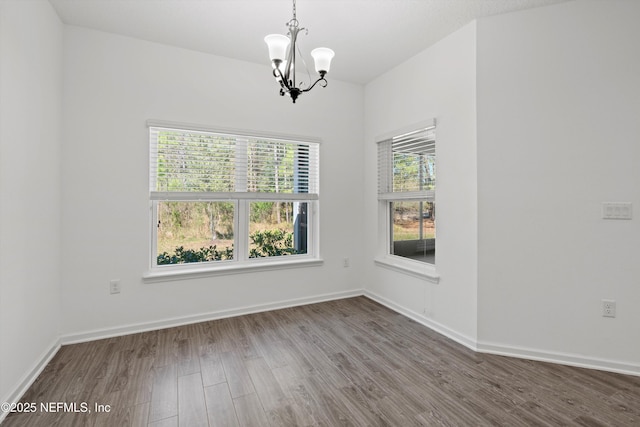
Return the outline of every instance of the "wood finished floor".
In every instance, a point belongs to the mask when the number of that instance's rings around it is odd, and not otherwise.
[[[207,322],[62,347],[23,398],[22,402],[50,402],[85,403],[93,410],[95,404],[110,405],[110,413],[57,413],[9,414],[3,426],[396,426],[428,425],[463,426],[499,425],[503,426],[564,425],[601,426],[640,426],[640,377],[630,376],[476,353],[364,297],[360,297]]]

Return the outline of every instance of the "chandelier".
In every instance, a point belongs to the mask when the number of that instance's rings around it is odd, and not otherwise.
[[[296,44],[298,33],[304,29],[306,35],[309,31],[305,28],[300,28],[299,23],[296,17],[296,0],[293,0],[293,18],[286,24],[289,30],[287,36],[279,34],[270,34],[264,39],[268,46],[270,59],[271,59],[273,68],[273,75],[280,84],[280,95],[283,96],[288,92],[294,104],[300,94],[309,91],[319,83],[321,87],[326,87],[327,83],[325,76],[329,70],[331,61],[335,54],[330,48],[317,48],[311,51],[311,55],[314,59],[316,72],[318,72],[320,77],[306,89],[302,89],[303,82],[300,87],[296,86],[295,64],[296,60]],[[298,53],[301,53],[298,47]]]

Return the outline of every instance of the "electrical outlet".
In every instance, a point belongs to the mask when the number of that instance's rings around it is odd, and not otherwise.
[[[616,316],[616,301],[614,300],[602,300],[602,316],[604,317],[608,317],[615,318]]]
[[[119,294],[121,291],[121,284],[119,279],[112,279],[114,280],[110,280],[109,284],[110,294]]]

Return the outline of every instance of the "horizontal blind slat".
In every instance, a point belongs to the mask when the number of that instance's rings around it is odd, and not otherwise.
[[[378,194],[378,200],[422,200],[435,201],[435,190],[429,190],[427,191],[396,192],[382,193]]]
[[[247,192],[263,193],[301,194],[310,193],[318,195],[319,189],[319,151],[317,143],[276,140],[270,140],[266,138],[224,135],[208,132],[150,127],[150,192],[155,193],[161,192],[173,194],[177,192],[224,193],[230,192],[237,194]]]
[[[318,194],[310,193],[287,194],[279,193],[236,192],[170,192],[152,191],[150,194],[150,200],[169,201],[214,201],[243,200],[286,201],[300,201],[319,200]]]
[[[436,155],[435,126],[409,132],[378,142],[378,200],[435,198],[436,172]]]

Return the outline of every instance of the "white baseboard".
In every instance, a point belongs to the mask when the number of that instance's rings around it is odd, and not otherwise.
[[[57,353],[61,346],[60,338],[57,337],[52,343],[40,356],[30,370],[25,373],[22,378],[13,389],[13,392],[3,398],[0,402],[17,403],[35,381],[47,365]],[[7,412],[0,411],[0,424],[8,414]]]
[[[61,338],[62,345],[91,341],[125,335],[173,327],[213,320],[238,316],[255,313],[305,305],[346,298],[354,297],[363,295],[363,290],[359,289],[357,290],[346,291],[301,298],[293,299],[270,303],[241,307],[239,308],[171,318],[161,320],[127,325],[110,328],[99,329],[82,332],[63,335]]]
[[[445,326],[407,308],[393,302],[375,293],[365,289],[364,295],[369,298],[415,321],[433,330],[438,333],[447,337],[465,346],[474,351],[477,351],[476,340],[459,333]]]
[[[549,352],[528,348],[478,341],[465,336],[454,331],[417,313],[366,289],[363,295],[399,313],[404,315],[429,328],[477,352],[559,364],[618,373],[636,376],[640,376],[640,366],[633,364],[578,355],[555,352]]]
[[[478,342],[478,352],[498,355],[559,364],[618,373],[636,376],[640,376],[640,366],[632,364],[572,354],[553,352],[547,352],[529,348],[504,345],[486,342]]]

